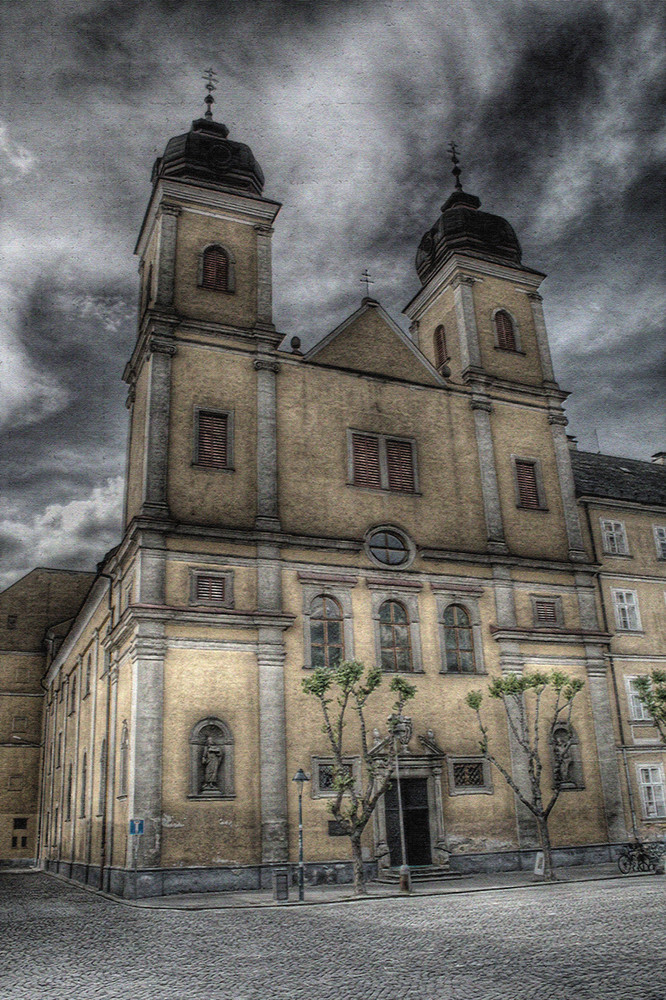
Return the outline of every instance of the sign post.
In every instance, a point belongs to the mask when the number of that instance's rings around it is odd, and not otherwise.
[[[136,878],[137,868],[138,850],[139,842],[137,838],[143,835],[144,831],[144,819],[133,818],[129,820],[129,834],[134,838],[132,842],[133,846],[132,852],[134,873],[135,877],[134,881],[135,887],[135,899],[137,891],[137,876]]]

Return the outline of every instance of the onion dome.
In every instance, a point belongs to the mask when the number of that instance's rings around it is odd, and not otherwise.
[[[455,147],[452,143],[451,149],[456,188],[442,207],[440,216],[435,224],[422,238],[416,256],[416,269],[423,285],[454,252],[515,266],[520,266],[522,253],[520,244],[512,227],[504,218],[479,210],[481,203],[479,198],[464,191],[460,182],[460,171]]]
[[[229,131],[225,125],[204,117],[193,121],[190,131],[169,140],[163,156],[155,161],[151,178],[153,183],[162,178],[172,178],[251,196],[261,196],[264,183],[264,175],[251,150],[247,145],[228,139]]]

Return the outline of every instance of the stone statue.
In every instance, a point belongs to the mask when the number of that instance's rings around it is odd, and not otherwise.
[[[208,736],[202,750],[201,759],[203,778],[202,791],[218,790],[217,778],[223,752],[223,748],[214,742],[213,738]]]
[[[573,783],[574,779],[573,771],[574,763],[571,745],[571,736],[565,729],[559,728],[553,735],[556,777],[561,784]]]

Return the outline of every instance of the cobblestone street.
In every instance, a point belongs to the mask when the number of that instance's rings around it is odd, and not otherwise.
[[[191,911],[140,908],[112,901],[40,873],[0,874],[0,1000],[58,1000],[75,997],[85,1000],[263,1000],[301,998],[312,1000],[471,1000],[664,1000],[666,996],[666,932],[664,928],[666,878],[643,878],[481,892],[475,894],[386,899],[298,908]]]

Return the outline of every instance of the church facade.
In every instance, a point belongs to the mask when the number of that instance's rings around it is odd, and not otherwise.
[[[585,681],[574,712],[575,739],[570,778],[551,819],[554,846],[568,861],[604,859],[634,831],[666,831],[663,749],[635,698],[630,678],[666,660],[666,466],[633,461],[632,494],[614,459],[572,451],[549,349],[539,288],[544,275],[524,265],[515,231],[457,185],[417,250],[420,289],[406,308],[409,336],[372,297],[306,353],[274,328],[272,313],[271,235],[281,205],[264,197],[262,172],[248,147],[229,139],[226,127],[205,117],[170,142],[153,169],[153,189],[137,242],[141,290],[136,346],[125,370],[130,421],[123,537],[91,577],[62,580],[63,608],[32,631],[51,625],[41,687],[42,724],[23,807],[30,828],[21,847],[8,845],[17,804],[4,793],[2,859],[35,858],[46,868],[126,896],[270,884],[272,867],[297,860],[297,791],[291,779],[301,766],[311,777],[303,806],[307,863],[349,877],[349,845],[330,822],[331,756],[316,703],[302,692],[301,681],[313,667],[353,658],[410,676],[418,691],[410,707],[414,732],[399,761],[408,806],[404,819],[411,863],[468,871],[528,864],[538,843],[535,826],[500,776],[479,755],[477,726],[464,698],[501,673],[560,667]],[[387,795],[365,835],[365,858],[380,868],[395,864],[396,814]],[[495,749],[525,779],[501,705],[486,704]],[[376,697],[374,725],[383,740],[392,699],[385,682]],[[351,738],[348,765],[360,766]]]

